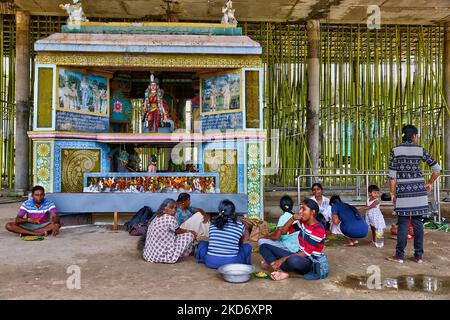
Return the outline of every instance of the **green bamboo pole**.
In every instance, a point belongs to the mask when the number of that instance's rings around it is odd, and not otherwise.
[[[0,189],[2,189],[3,182],[4,154],[3,142],[4,140],[4,124],[3,120],[4,118],[5,94],[4,96],[5,89],[4,72],[5,70],[4,65],[5,61],[4,44],[4,34],[5,36],[4,27],[4,19],[3,15],[0,15],[0,63],[0,118]]]

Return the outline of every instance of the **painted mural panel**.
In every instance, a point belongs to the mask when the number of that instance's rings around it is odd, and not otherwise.
[[[109,149],[107,145],[102,143],[87,141],[65,140],[60,140],[54,142],[54,158],[53,162],[54,164],[53,172],[54,170],[53,185],[53,192],[62,192],[63,167],[63,161],[62,159],[64,150],[72,149],[81,150],[87,150],[85,151],[94,150],[101,151],[101,172],[110,172],[110,163],[107,157]],[[81,184],[83,187],[83,178]]]
[[[112,92],[110,100],[110,120],[120,122],[127,122],[131,121],[131,103],[129,98],[131,89],[131,78],[129,79],[113,78],[110,83],[111,91]]]
[[[34,185],[38,185],[43,186],[47,193],[52,191],[52,173],[53,165],[52,167],[53,142],[34,142],[34,156],[35,160],[34,177]]]
[[[101,151],[97,149],[61,149],[61,192],[78,193],[83,191],[84,173],[91,172],[101,172]]]
[[[262,174],[261,147],[259,143],[247,143],[247,183],[248,205],[248,213],[249,217],[259,218],[263,218],[263,202],[262,193],[263,195]]]
[[[238,155],[237,150],[213,149],[215,150],[205,150],[204,155],[204,164],[205,172],[215,172],[219,173],[219,184],[221,193],[234,194],[238,192]]]
[[[260,128],[260,104],[259,97],[260,92],[259,83],[259,71],[251,70],[246,70],[245,73],[245,95],[246,117],[246,128]]]
[[[52,111],[53,89],[53,68],[38,68],[38,81],[37,104],[37,128],[52,128]]]
[[[241,71],[237,71],[233,72],[223,73],[201,76],[201,112],[204,113],[229,112],[237,111],[241,109],[241,98],[242,94],[241,85]]]
[[[62,68],[58,68],[58,109],[70,112],[76,112],[94,114],[102,116],[109,116],[109,77],[105,75],[81,70],[75,70]]]

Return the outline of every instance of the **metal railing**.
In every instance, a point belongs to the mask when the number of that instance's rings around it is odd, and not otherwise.
[[[356,178],[355,193],[356,200],[359,201],[361,200],[362,178],[364,178],[365,183],[366,195],[366,199],[369,197],[368,192],[368,187],[370,184],[370,177],[382,177],[389,178],[388,171],[376,170],[369,170],[367,171],[361,171],[357,173],[345,174],[345,176],[350,177]],[[443,222],[441,212],[441,182],[440,182],[442,178],[450,177],[450,174],[442,174],[433,184],[433,188],[431,205],[432,209],[431,210],[433,214],[436,213],[438,222]],[[327,178],[338,177],[343,177],[343,174],[305,174],[297,176],[297,183],[298,201],[301,202],[301,195],[302,189],[301,180],[306,178],[306,179],[310,178],[311,184],[315,182],[321,182],[317,179],[321,177]],[[424,172],[424,175],[431,175],[431,172]],[[308,186],[309,190],[312,186]]]
[[[276,172],[276,174],[268,175],[265,176],[265,186],[266,190],[274,190],[278,189],[289,190],[295,190],[297,185],[297,177],[300,175],[311,174],[311,168],[272,168],[268,167],[264,169],[270,172]],[[336,186],[341,188],[345,188],[349,186],[349,184],[353,183],[352,179],[345,175],[349,173],[357,173],[360,171],[355,168],[348,168],[343,167],[339,168],[320,168],[316,170],[320,174],[344,174],[344,178],[341,179],[330,177],[328,182],[332,183]]]
[[[366,196],[368,196],[367,188],[369,185],[369,176],[389,177],[387,173],[352,173],[350,174],[345,174],[346,177],[355,177],[356,181],[355,192],[356,200],[361,200],[361,192],[362,186],[361,181],[361,177],[365,177],[366,189]],[[298,196],[301,200],[301,178],[311,178],[311,183],[318,182],[317,178],[322,177],[343,177],[344,174],[306,174],[302,175],[298,175],[297,179]]]

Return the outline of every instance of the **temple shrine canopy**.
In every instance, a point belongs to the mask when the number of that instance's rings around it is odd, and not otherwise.
[[[208,178],[217,179],[217,189],[222,193],[245,193],[254,195],[250,215],[260,215],[262,211],[262,197],[254,196],[262,193],[262,152],[266,135],[263,129],[262,100],[262,49],[258,43],[243,35],[241,28],[226,24],[184,23],[83,23],[64,25],[61,32],[35,42],[35,98],[33,130],[28,133],[34,144],[35,184],[41,184],[51,192],[80,192],[90,186],[85,174],[96,172],[95,179],[99,180],[99,173],[109,176],[115,172],[131,172],[135,175],[145,171],[156,161],[158,172],[197,172],[202,175],[217,174]],[[174,166],[174,148],[180,147],[180,142],[184,143],[181,153],[185,164]],[[125,150],[130,156],[137,152],[140,160],[124,163],[120,158]],[[227,160],[223,165],[213,165],[205,159],[216,159],[221,152]]]

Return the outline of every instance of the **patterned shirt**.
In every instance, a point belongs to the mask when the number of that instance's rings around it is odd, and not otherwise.
[[[188,231],[188,233],[176,234],[176,230],[179,226],[174,216],[163,214],[162,216],[154,218],[150,224],[147,231],[146,241],[143,253],[143,256],[146,261],[158,263],[176,263],[180,257],[188,256],[191,252],[194,239],[194,235]]]
[[[302,222],[295,221],[291,227],[288,233],[299,231],[299,235],[298,238],[300,251],[304,253],[308,256],[320,256],[324,248],[326,234],[325,229],[323,225],[319,223],[312,225],[308,225]]]
[[[404,142],[398,146],[393,148],[390,153],[389,174],[389,178],[396,180],[396,191],[395,211],[398,216],[419,216],[429,214],[428,199],[425,182],[420,166],[421,162],[425,162],[434,172],[440,172],[441,168],[437,162],[427,153],[425,149],[412,142]]]
[[[18,217],[23,218],[29,218],[38,219],[40,224],[48,222],[52,220],[52,215],[56,213],[56,207],[54,203],[50,200],[44,199],[42,203],[38,209],[33,199],[30,199],[24,202],[21,206],[17,214]]]
[[[420,168],[420,163],[424,162],[431,168],[433,172],[440,172],[441,168],[440,166],[425,149],[412,142],[405,142],[400,145],[391,149],[390,155],[389,174],[390,179],[420,179],[424,177]]]
[[[239,246],[240,240],[245,230],[245,227],[243,223],[239,221],[236,222],[232,221],[225,224],[223,229],[219,229],[213,224],[210,225],[209,233],[209,237],[208,254],[211,255],[225,257],[230,257],[237,256],[239,250]]]

